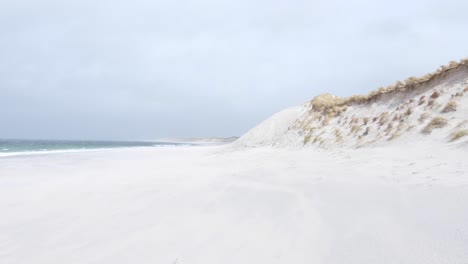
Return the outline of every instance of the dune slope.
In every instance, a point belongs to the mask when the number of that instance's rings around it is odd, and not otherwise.
[[[405,143],[417,140],[427,140],[451,143],[465,146],[468,139],[468,60],[462,60],[440,68],[435,72],[419,78],[411,77],[386,88],[382,88],[364,96],[354,96],[347,98],[341,98],[328,94],[318,96],[301,106],[302,111],[296,111],[294,116],[289,115],[281,121],[276,114],[272,118],[275,124],[283,124],[274,126],[264,126],[272,120],[266,121],[243,136],[236,144],[244,146],[258,145],[281,146],[311,146],[327,148],[344,147],[359,147],[384,144],[393,141]],[[274,134],[274,137],[265,137],[260,141],[256,135],[261,134]]]

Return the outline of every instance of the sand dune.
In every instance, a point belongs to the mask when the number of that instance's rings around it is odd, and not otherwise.
[[[299,146],[312,146],[324,148],[347,147],[360,147],[386,144],[390,141],[395,141],[406,144],[414,141],[425,140],[432,142],[444,142],[466,146],[468,131],[468,60],[463,60],[459,63],[453,62],[433,73],[419,78],[413,77],[386,88],[382,88],[364,96],[352,96],[348,98],[341,98],[328,94],[320,95],[296,109],[295,115],[279,120],[277,114],[243,136],[236,144],[243,146],[280,146],[284,147]],[[272,122],[276,124],[281,123],[281,129],[272,126],[264,125]]]

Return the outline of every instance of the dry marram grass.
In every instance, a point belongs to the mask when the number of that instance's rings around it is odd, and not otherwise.
[[[362,138],[369,135],[371,130],[370,123],[378,124],[375,130],[375,140],[382,139],[384,135],[391,140],[401,135],[402,131],[416,130],[418,126],[412,126],[406,122],[410,115],[414,115],[418,112],[417,108],[412,108],[418,105],[432,112],[436,111],[448,112],[456,110],[456,103],[452,101],[462,97],[468,92],[468,87],[464,87],[464,95],[462,91],[449,93],[454,99],[445,106],[441,105],[442,99],[437,99],[450,90],[442,90],[432,91],[428,94],[424,95],[420,94],[412,99],[407,97],[427,91],[427,86],[421,86],[420,84],[431,81],[439,82],[439,78],[446,78],[447,72],[458,67],[464,67],[463,70],[468,67],[468,59],[464,59],[459,62],[450,62],[448,65],[439,67],[435,72],[419,77],[412,77],[408,78],[404,81],[399,81],[392,85],[386,87],[382,87],[365,95],[356,95],[344,98],[335,96],[330,94],[323,94],[313,98],[310,102],[310,108],[311,120],[317,124],[324,126],[338,124],[343,127],[348,126],[345,130],[333,129],[333,133],[331,138],[323,139],[321,134],[317,135],[308,130],[304,130],[304,144],[308,144],[317,143],[321,145],[329,143],[335,140],[338,142],[342,140],[342,135],[347,134]],[[361,104],[371,104],[381,100],[384,100],[389,97],[406,98],[406,104],[401,104],[397,107],[398,113],[393,112],[395,108],[388,112],[383,112],[376,115],[365,117],[352,116],[350,113],[342,115],[350,106]],[[428,113],[423,113],[419,117],[415,117],[424,127],[420,132],[428,134],[435,130],[447,126],[448,121],[440,116],[432,119]],[[461,131],[466,131],[465,127],[455,129]]]
[[[353,125],[351,128],[351,133],[355,134],[356,133],[360,131],[361,129],[361,127],[357,125]]]
[[[393,128],[393,123],[389,123],[386,129],[384,130],[387,134],[390,133]]]
[[[468,136],[468,130],[461,130],[457,131],[451,134],[450,139],[450,141],[455,141],[460,139],[466,136]]]
[[[312,110],[318,111],[339,106],[345,106],[353,104],[358,104],[370,102],[385,94],[394,92],[407,91],[413,89],[418,85],[432,80],[437,77],[442,75],[451,70],[459,67],[468,65],[468,59],[463,59],[458,62],[452,61],[447,65],[439,67],[435,72],[427,74],[421,77],[412,77],[408,78],[404,81],[399,81],[393,85],[386,87],[387,88],[382,87],[365,95],[356,95],[345,98],[338,97],[330,94],[324,94],[317,96],[311,100]],[[435,91],[430,97],[434,99],[439,97],[440,93]],[[464,91],[468,91],[467,87]]]
[[[436,91],[435,91],[431,94],[430,98],[433,99],[435,99],[439,97],[440,95],[440,93]]]
[[[322,126],[327,126],[329,123],[329,119],[330,121],[329,117],[325,117],[325,118],[322,122]]]
[[[342,133],[341,135],[341,130],[339,129],[335,129],[335,133],[336,141],[337,143],[342,142],[343,142]]]
[[[367,136],[368,135],[370,131],[370,127],[368,127],[370,126],[366,127],[366,129],[364,133],[363,132],[362,136]]]
[[[409,107],[405,113],[406,116],[408,116],[412,114],[413,112],[413,108],[411,107]]]
[[[317,142],[322,140],[320,136],[316,136],[313,141],[313,145],[314,144]]]
[[[379,124],[381,126],[387,123],[389,119],[389,116],[387,112],[385,112],[380,115]]]
[[[418,120],[421,124],[422,123],[430,116],[428,113],[422,113]]]
[[[439,117],[435,117],[430,121],[422,131],[425,134],[429,134],[435,129],[439,129],[445,127],[448,123],[448,122],[445,118]]]
[[[363,120],[363,124],[366,125],[368,124],[369,120],[369,118],[368,117],[364,117]]]
[[[453,101],[448,102],[447,104],[442,111],[443,113],[452,112],[457,110],[457,104],[456,102],[452,100]]]
[[[401,134],[401,133],[397,131],[391,135],[388,139],[389,141],[394,140],[402,135]]]

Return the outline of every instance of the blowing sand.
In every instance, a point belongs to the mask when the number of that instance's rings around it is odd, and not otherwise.
[[[237,263],[468,263],[468,166],[466,150],[420,143],[409,148],[397,145],[364,149],[325,151],[313,149],[274,149],[270,148],[236,149],[232,146],[129,149],[0,158],[0,263],[68,263],[201,263],[205,264]]]

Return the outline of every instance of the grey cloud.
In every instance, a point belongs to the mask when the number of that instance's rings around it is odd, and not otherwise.
[[[423,74],[450,60],[467,56],[466,46],[468,21],[464,15],[468,9],[467,4],[461,1],[308,1],[212,1],[208,0],[160,1],[92,1],[12,0],[0,2],[0,138],[69,138],[144,139],[171,136],[224,136],[239,135],[271,114],[288,106],[299,104],[320,93],[331,92],[341,96],[363,93],[411,75]]]

